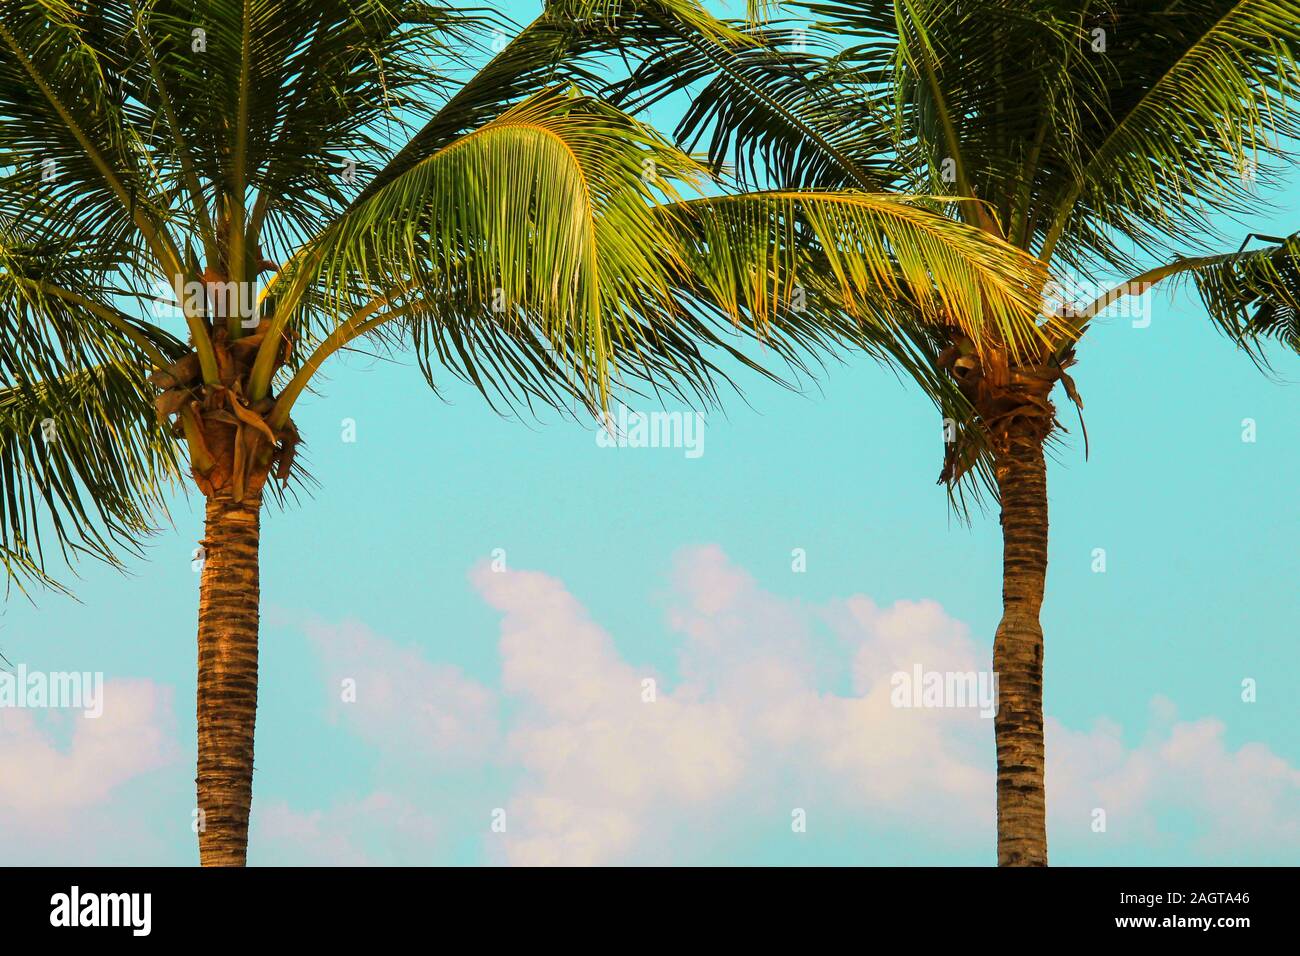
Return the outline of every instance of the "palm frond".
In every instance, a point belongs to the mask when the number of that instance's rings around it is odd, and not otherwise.
[[[1207,217],[1213,213],[1242,213],[1253,207],[1253,190],[1273,180],[1272,162],[1285,158],[1298,131],[1297,91],[1300,87],[1300,4],[1292,0],[1190,0],[1174,5],[1146,0],[1097,10],[1095,28],[1107,31],[1105,62],[1080,84],[1091,83],[1099,108],[1083,117],[1076,130],[1080,146],[1073,170],[1050,215],[1045,247],[1096,251],[1111,264],[1126,265],[1130,261],[1113,243],[1118,235],[1152,255],[1186,254],[1188,238],[1211,233]]]
[[[679,48],[684,41],[709,50],[745,48],[757,42],[739,27],[714,17],[696,0],[548,0],[541,14],[508,42],[498,31],[494,42],[501,47],[492,58],[460,87],[367,185],[357,198],[360,202],[419,161],[463,135],[476,130],[541,89],[570,83],[615,104],[608,72],[611,59],[630,71],[646,57],[658,60],[667,57],[669,44]]]
[[[462,320],[471,315],[542,340],[574,361],[567,373],[581,392],[599,404],[607,398],[615,353],[634,366],[655,345],[645,339],[674,307],[673,278],[683,266],[673,255],[673,236],[654,213],[656,191],[701,174],[690,158],[668,147],[647,128],[597,101],[558,90],[540,94],[416,163],[354,207],[314,243],[303,264],[312,274],[288,280],[316,287],[324,314],[350,316],[366,298],[389,297],[394,308],[407,301],[419,315],[436,312],[440,305]],[[702,370],[689,351],[671,356],[685,376],[701,383]]]
[[[797,285],[821,296],[877,339],[899,334],[894,319],[906,312],[922,321],[966,330],[982,346],[995,340],[1017,350],[1042,344],[1030,291],[1043,281],[1032,258],[984,233],[924,208],[924,201],[872,194],[789,191],[680,199],[680,189],[700,193],[705,170],[639,123],[607,105],[571,92],[552,91],[533,98],[412,166],[357,205],[312,247],[295,282],[321,314],[356,315],[357,328],[382,321],[363,301],[378,300],[395,315],[430,317],[455,344],[472,339],[470,316],[487,325],[484,336],[510,335],[518,342],[544,342],[551,357],[564,359],[569,386],[595,407],[605,406],[614,376],[658,382],[667,371],[704,394],[710,369],[688,336],[706,335],[701,309],[747,330],[745,334],[792,343],[824,343],[841,335],[833,325],[823,328],[787,307]],[[465,362],[472,349],[459,347],[454,354]]]
[[[56,379],[0,388],[0,554],[11,576],[34,578],[46,584],[54,583],[46,574],[45,536],[52,536],[62,559],[70,563],[79,553],[117,564],[120,550],[131,551],[165,513],[164,490],[179,473],[174,441],[156,419],[150,387],[136,370],[110,365],[65,373]]]
[[[752,314],[761,333],[767,330],[769,316],[787,314],[796,285],[830,296],[840,310],[879,337],[899,336],[904,325],[915,322],[947,329],[959,329],[982,350],[998,343],[1016,354],[1037,352],[1046,338],[1035,322],[1038,304],[1032,292],[1045,280],[1037,260],[982,231],[927,209],[928,197],[810,190],[756,192],[700,198],[670,206],[666,211],[684,223],[691,238],[689,270],[708,290],[710,299],[730,315]]]
[[[1300,353],[1300,232],[1268,248],[1215,257],[1188,272],[1215,324],[1260,363],[1267,365],[1268,359],[1262,343],[1273,340],[1295,353]]]

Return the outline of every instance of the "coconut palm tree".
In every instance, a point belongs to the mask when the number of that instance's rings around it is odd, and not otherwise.
[[[1211,318],[1258,361],[1268,362],[1260,343],[1269,337],[1300,351],[1300,237],[1215,236],[1210,216],[1247,214],[1259,205],[1255,190],[1270,183],[1295,154],[1300,8],[1296,0],[1124,0],[809,0],[795,3],[804,19],[756,22],[749,33],[767,38],[766,49],[736,45],[729,56],[680,41],[607,94],[630,111],[688,85],[697,85],[676,137],[708,145],[713,162],[732,161],[744,184],[947,193],[953,215],[1032,254],[1053,278],[1043,291],[1044,342],[1020,360],[993,348],[980,355],[963,333],[918,325],[914,342],[957,385],[967,402],[947,407],[962,423],[950,433],[941,479],[960,495],[963,476],[983,477],[1000,502],[1004,541],[1002,618],[994,638],[993,666],[999,677],[1000,707],[996,721],[999,864],[1047,864],[1042,700],[1043,636],[1040,620],[1047,570],[1048,510],[1045,448],[1061,429],[1051,395],[1059,382],[1071,402],[1083,406],[1069,373],[1080,337],[1110,304],[1179,277],[1194,281]],[[1250,239],[1263,239],[1267,247],[1246,252]]]
[[[913,319],[957,323],[982,355],[986,340],[1028,347],[1036,337],[1030,289],[1042,279],[1029,257],[981,231],[937,213],[923,200],[863,191],[728,192],[695,161],[641,123],[575,87],[604,53],[661,31],[729,51],[755,42],[690,1],[564,3],[523,31],[476,73],[467,68],[468,51],[505,25],[446,5],[400,0],[0,0],[0,145],[13,167],[0,183],[0,223],[7,224],[0,266],[0,319],[22,345],[0,347],[0,372],[22,412],[6,418],[4,522],[15,559],[40,567],[26,525],[54,521],[61,543],[84,537],[110,551],[114,533],[132,540],[177,459],[206,501],[199,610],[197,819],[202,863],[239,866],[246,858],[258,682],[259,532],[264,499],[300,473],[293,409],[326,361],[359,340],[412,349],[431,387],[443,373],[461,377],[507,408],[541,402],[576,414],[599,413],[617,388],[664,388],[695,402],[717,398],[715,352],[759,369],[734,334],[759,339],[798,370],[809,351],[845,339],[899,363],[939,389],[897,326],[900,301]],[[30,413],[57,407],[70,439],[41,445],[27,439]],[[63,505],[55,512],[13,495],[23,486]],[[803,288],[809,307],[790,304]]]

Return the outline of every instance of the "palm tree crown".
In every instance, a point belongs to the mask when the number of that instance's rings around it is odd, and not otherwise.
[[[557,3],[474,73],[465,52],[503,23],[448,5],[402,0],[0,0],[0,145],[13,168],[0,182],[0,296],[5,549],[11,570],[41,573],[32,528],[48,520],[63,544],[104,554],[141,533],[181,457],[207,503],[198,632],[199,842],[204,863],[243,863],[246,848],[256,704],[260,517],[264,486],[291,480],[300,437],[290,413],[325,361],[360,337],[412,347],[431,386],[443,370],[469,380],[491,400],[599,412],[617,387],[661,388],[712,401],[718,376],[710,348],[760,368],[729,336],[757,336],[797,368],[809,352],[846,340],[900,363],[939,390],[899,320],[960,329],[978,355],[993,341],[1018,353],[1038,343],[1032,291],[1043,280],[1032,258],[979,229],[944,216],[933,201],[868,189],[738,191],[628,114],[592,96],[594,65],[611,49],[673,41],[723,58],[761,47],[750,32],[714,19],[692,1]],[[48,415],[58,438],[43,444],[30,437],[31,414]],[[806,291],[806,308],[790,306],[796,288]]]
[[[720,69],[716,53],[684,42],[610,91],[614,101],[634,110],[690,83],[704,82],[676,133],[682,141],[708,143],[712,163],[732,162],[744,181],[837,189],[855,187],[944,195],[952,215],[1021,249],[1071,294],[1039,286],[1045,300],[1064,298],[1058,307],[1042,307],[1042,345],[1018,356],[992,345],[980,349],[960,330],[925,321],[910,327],[915,349],[950,376],[966,401],[945,407],[962,420],[947,447],[941,479],[957,489],[964,475],[981,475],[1000,498],[1004,539],[1003,617],[993,644],[1002,702],[997,722],[1000,862],[1046,864],[1042,687],[1043,642],[1039,619],[1048,562],[1045,445],[1060,428],[1050,395],[1058,381],[1075,404],[1083,402],[1067,370],[1075,362],[1079,337],[1106,306],[1172,277],[1192,278],[1212,319],[1259,362],[1268,362],[1263,339],[1300,347],[1300,235],[1263,238],[1268,247],[1248,252],[1240,235],[1226,242],[1212,234],[1211,217],[1248,213],[1284,165],[1293,161],[1300,74],[1300,5],[1293,0],[1125,0],[807,0],[793,4],[817,24],[758,22],[772,4],[754,3],[749,33],[785,49],[780,56],[735,43]]]

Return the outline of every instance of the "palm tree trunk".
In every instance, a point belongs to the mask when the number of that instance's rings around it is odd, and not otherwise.
[[[200,857],[203,866],[241,866],[245,864],[251,801],[258,671],[259,573],[258,564],[260,493],[236,503],[228,497],[208,498],[198,628],[198,670],[197,693],[198,761],[196,785],[201,824],[199,834]]]
[[[1045,459],[1042,439],[1035,435],[1016,435],[1000,448],[994,463],[1001,501],[1001,520],[1004,541],[1003,614],[994,641],[994,669],[998,676],[998,708],[995,724],[997,758],[998,858],[999,866],[1047,866],[1045,810],[1043,716],[1042,704],[1043,634],[1039,618],[1044,592],[1047,562],[1048,514]]]

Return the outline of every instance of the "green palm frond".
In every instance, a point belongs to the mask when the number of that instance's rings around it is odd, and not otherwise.
[[[789,96],[770,96],[762,108],[787,114],[781,122],[761,122],[720,95],[717,108],[696,107],[689,134],[711,145],[711,160],[723,159],[718,143],[742,150],[733,160],[759,169],[768,155],[795,155],[801,146],[795,120],[825,112],[868,130],[867,142],[887,128],[890,160],[899,175],[890,188],[945,196],[934,207],[1000,235],[1061,273],[1091,283],[1100,271],[1137,277],[1138,286],[1182,274],[1196,281],[1213,319],[1259,361],[1264,337],[1295,347],[1294,251],[1291,240],[1266,252],[1187,258],[1213,242],[1209,216],[1257,208],[1257,188],[1271,186],[1296,137],[1300,6],[1295,0],[1137,0],[1121,3],[1090,0],[808,0],[799,4],[814,21],[801,74],[815,89],[799,93],[800,76],[772,82]],[[1093,311],[1077,312],[1050,355],[1065,363]],[[959,456],[971,475],[987,469],[987,452],[970,429]],[[924,324],[898,327],[932,361],[944,347]]]
[[[1260,345],[1262,341],[1272,339],[1295,353],[1300,353],[1300,233],[1268,248],[1220,256],[1204,262],[1186,274],[1192,278],[1203,302],[1216,324],[1258,360],[1267,364],[1267,357]]]
[[[42,528],[65,559],[84,553],[114,562],[117,548],[130,548],[164,511],[159,490],[177,474],[174,443],[157,422],[147,377],[153,369],[179,357],[187,348],[163,329],[117,310],[103,279],[113,265],[97,260],[74,240],[39,230],[40,223],[15,223],[0,216],[0,549],[11,580],[29,579],[57,587],[47,573]]]
[[[343,316],[353,312],[358,286],[371,298],[410,289],[431,309],[440,301],[470,303],[506,326],[527,324],[555,348],[570,349],[577,360],[572,370],[588,395],[607,396],[614,350],[635,354],[644,325],[636,317],[659,317],[673,302],[668,272],[681,264],[663,260],[660,250],[671,249],[671,237],[654,217],[654,182],[668,183],[699,173],[688,157],[665,147],[645,128],[593,100],[557,91],[537,96],[416,163],[352,209],[314,243],[305,260],[323,291],[326,312]],[[254,375],[254,395],[264,383]]]
[[[770,191],[701,198],[667,207],[667,213],[681,220],[693,238],[690,271],[709,289],[710,299],[730,315],[751,314],[762,332],[770,315],[786,313],[795,286],[805,284],[816,293],[827,293],[840,310],[880,336],[898,336],[903,325],[914,322],[961,331],[981,347],[994,342],[1009,344],[1013,352],[1032,351],[1046,339],[1033,322],[1038,306],[1032,292],[1044,279],[1035,259],[979,230],[957,223],[926,208],[928,197],[825,191]]]
[[[96,248],[121,261],[133,262],[140,249],[161,250],[167,242],[160,234],[168,214],[164,184],[153,175],[139,137],[132,132],[132,107],[105,77],[105,58],[91,46],[80,5],[55,0],[0,0],[0,116],[0,146],[14,172],[6,176],[0,202],[9,217],[50,221],[96,237]]]
[[[1270,162],[1288,156],[1287,140],[1299,133],[1296,92],[1300,79],[1300,4],[1292,0],[1194,0],[1173,5],[1145,0],[1123,4],[1098,15],[1098,28],[1109,31],[1105,64],[1094,68],[1101,87],[1090,91],[1106,108],[1080,118],[1076,165],[1053,209],[1046,241],[1049,252],[1059,244],[1100,250],[1115,262],[1109,235],[1123,236],[1148,252],[1167,255],[1190,234],[1204,233],[1209,213],[1248,211],[1254,187],[1271,182]]]
[[[108,283],[120,264],[97,257],[79,235],[52,235],[41,221],[17,223],[0,214],[0,381],[20,383],[26,378],[51,379],[67,368],[87,368],[119,360],[124,343],[130,345],[145,374],[155,365],[169,363],[185,351],[183,343],[157,325],[122,312],[111,301],[122,290]]]
[[[729,163],[739,183],[750,188],[765,184],[789,188],[854,188],[876,192],[900,177],[894,161],[892,131],[879,107],[842,96],[837,88],[844,68],[825,56],[828,44],[818,51],[819,39],[789,25],[768,23],[760,27],[738,27],[746,42],[706,43],[693,34],[669,34],[662,38],[653,56],[646,57],[629,77],[606,91],[612,102],[636,113],[677,92],[690,89],[690,103],[676,130],[676,137],[690,148],[706,143],[710,166],[720,174]]]
[[[205,3],[197,13],[191,3],[167,0],[132,0],[128,5],[133,20],[122,40],[141,66],[128,75],[137,81],[132,91],[144,106],[169,120],[159,137],[175,156],[189,155],[207,202],[226,200],[237,217],[245,201],[251,203],[249,234],[256,240],[265,224],[276,247],[288,249],[321,227],[391,155],[393,137],[404,138],[413,120],[428,111],[429,94],[449,93],[452,81],[446,67],[463,65],[476,37],[486,31],[491,20],[446,5],[395,0],[257,0]]]
[[[1122,3],[1064,0],[811,0],[803,5],[842,46],[830,63],[820,96],[839,101],[849,115],[866,114],[892,98],[898,165],[918,171],[906,188],[937,192],[943,182],[953,194],[980,198],[1009,240],[1074,269],[1090,269],[1101,263],[1127,273],[1137,264],[1129,246],[1149,255],[1181,254],[1186,236],[1205,233],[1209,214],[1246,210],[1254,188],[1272,182],[1272,162],[1285,158],[1288,138],[1295,136],[1300,7],[1294,0],[1134,0]],[[962,204],[968,219],[979,207]]]
[[[709,51],[724,51],[751,46],[757,41],[735,25],[715,18],[696,0],[548,0],[541,15],[507,42],[499,30],[494,38],[496,54],[449,98],[362,191],[359,198],[364,199],[424,157],[489,122],[541,89],[569,82],[611,101],[608,68],[612,59],[624,67],[648,57],[657,61],[667,56],[667,46],[687,44]]]
[[[431,385],[445,372],[466,379],[491,399],[597,412],[616,390],[661,391],[693,403],[717,401],[721,357],[781,381],[774,362],[800,375],[850,342],[917,379],[942,402],[950,387],[930,363],[933,343],[945,328],[1015,349],[1037,342],[1032,293],[1046,278],[1030,257],[945,213],[957,208],[942,189],[907,201],[881,191],[907,179],[909,162],[878,94],[847,110],[843,98],[870,75],[861,62],[779,49],[794,37],[785,27],[721,21],[696,0],[558,0],[507,43],[509,24],[489,11],[402,0],[0,0],[0,383],[12,408],[3,519],[13,568],[44,566],[36,530],[45,526],[64,549],[106,555],[143,534],[174,467],[168,435],[148,405],[150,370],[171,366],[161,410],[177,415],[192,454],[209,461],[198,416],[267,424],[280,463],[291,462],[289,409],[330,354],[365,336],[381,345],[412,346]],[[706,135],[711,155],[702,163],[595,93],[638,108],[696,81],[705,87],[680,132]],[[246,325],[205,298],[203,282],[248,283],[269,272],[257,323]],[[159,281],[200,285],[182,315],[154,310]],[[768,175],[785,189],[743,194],[720,171],[732,161],[743,184]],[[54,420],[62,445],[34,444],[24,415]],[[465,80],[467,58],[490,43],[497,55]]]
[[[174,440],[157,422],[150,388],[137,371],[107,365],[64,374],[59,378],[0,389],[0,497],[3,501],[3,520],[0,524],[0,555],[13,581],[27,576],[49,585],[43,534],[53,536],[62,559],[69,562],[79,553],[116,563],[119,550],[129,550],[156,526],[157,517],[165,514],[163,491],[178,474]]]
[[[322,314],[357,314],[355,329],[383,318],[358,307],[360,298],[388,297],[383,307],[405,315],[454,316],[461,335],[470,335],[469,314],[526,342],[535,335],[554,356],[566,359],[569,385],[594,406],[605,406],[614,375],[657,381],[668,368],[703,392],[708,371],[696,349],[666,332],[704,308],[764,339],[795,332],[806,341],[835,338],[812,324],[790,319],[787,305],[798,284],[826,297],[879,338],[898,333],[882,316],[907,313],[922,321],[965,329],[978,343],[996,338],[1019,349],[1041,340],[1029,291],[1044,281],[1031,258],[986,234],[938,215],[916,200],[862,193],[772,192],[679,200],[680,189],[699,194],[705,171],[646,127],[597,100],[554,90],[535,97],[413,165],[349,211],[303,258],[304,272],[290,282],[316,289]],[[267,381],[254,375],[254,396]]]

